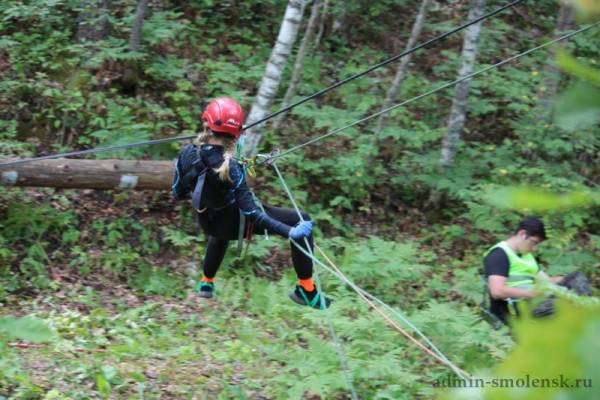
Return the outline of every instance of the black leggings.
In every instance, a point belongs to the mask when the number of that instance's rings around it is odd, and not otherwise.
[[[208,236],[208,242],[203,264],[203,274],[209,278],[214,278],[224,258],[230,240],[237,240],[238,236],[240,219],[239,210],[236,204],[233,204],[220,211],[208,210],[198,215],[200,225]],[[294,244],[290,242],[292,260],[298,279],[309,279],[312,275],[313,261],[300,251]],[[274,207],[262,204],[267,215],[290,226],[294,226],[301,220],[294,209]],[[260,235],[265,233],[265,227],[255,223],[252,228],[252,233]],[[295,241],[306,250],[306,245],[303,239]],[[312,234],[308,239],[311,252],[313,245]],[[307,213],[302,213],[302,219],[311,220]],[[246,229],[250,221],[246,219]],[[268,234],[274,233],[267,229]]]

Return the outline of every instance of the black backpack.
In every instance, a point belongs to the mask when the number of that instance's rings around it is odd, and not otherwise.
[[[207,168],[202,159],[199,152],[199,148],[192,144],[188,144],[181,150],[175,165],[175,173],[172,186],[172,195],[175,200],[183,200],[192,198],[192,205],[194,209],[199,210],[202,191],[206,177]]]

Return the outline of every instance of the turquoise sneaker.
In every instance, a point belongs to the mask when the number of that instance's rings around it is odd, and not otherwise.
[[[210,282],[201,281],[197,284],[196,289],[197,294],[198,293],[199,297],[206,298],[212,298],[214,295],[215,287],[214,283]]]
[[[332,301],[324,296],[315,288],[313,291],[309,292],[300,286],[296,284],[295,290],[289,295],[290,299],[298,304],[311,307],[317,309],[324,309],[329,307]]]

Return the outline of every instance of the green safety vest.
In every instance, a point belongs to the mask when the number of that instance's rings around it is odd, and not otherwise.
[[[503,241],[495,245],[488,250],[485,255],[487,256],[491,251],[497,248],[503,249],[507,255],[509,260],[509,275],[505,284],[509,287],[531,288],[534,284],[535,279],[540,269],[532,253],[521,256],[517,255],[508,245],[507,243]]]

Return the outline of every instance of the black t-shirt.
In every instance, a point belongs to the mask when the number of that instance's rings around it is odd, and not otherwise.
[[[508,256],[502,248],[494,248],[484,259],[484,277],[488,283],[488,277],[492,275],[500,275],[508,278],[510,265]],[[490,296],[488,291],[488,293],[490,300],[490,312],[497,316],[502,322],[507,323],[508,308],[508,304],[505,300],[495,299]]]

